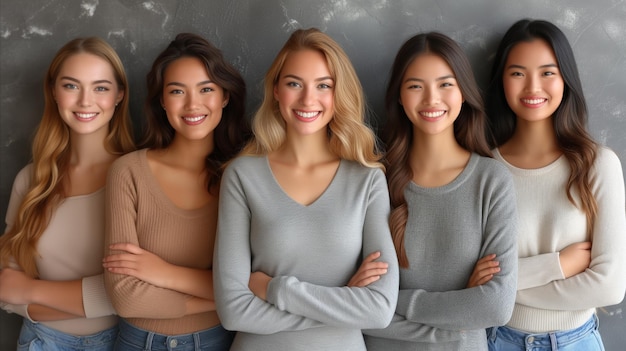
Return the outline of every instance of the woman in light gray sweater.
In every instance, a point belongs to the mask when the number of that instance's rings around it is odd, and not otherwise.
[[[392,204],[391,229],[400,264],[400,290],[395,315],[390,325],[383,330],[366,330],[368,350],[487,350],[485,329],[509,320],[515,298],[517,271],[516,237],[517,230],[515,193],[510,173],[498,162],[491,159],[484,132],[485,118],[482,101],[467,58],[456,42],[441,33],[426,33],[410,38],[401,48],[395,60],[386,97],[388,125],[387,141],[388,182]]]
[[[225,328],[238,331],[231,350],[365,350],[361,328],[383,328],[391,321],[398,293],[398,274],[397,259],[388,227],[389,199],[380,157],[376,152],[374,135],[364,122],[364,101],[361,86],[346,54],[330,37],[316,29],[295,31],[274,61],[265,78],[265,99],[253,122],[254,139],[244,151],[244,155],[233,161],[224,172],[220,192],[220,205],[214,262],[215,298],[218,313]]]

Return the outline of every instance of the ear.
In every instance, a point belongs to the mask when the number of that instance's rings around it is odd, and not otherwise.
[[[124,93],[125,94],[123,90],[120,90],[118,93],[118,97],[117,95],[115,106],[116,106],[121,102],[124,97]]]
[[[223,105],[222,103],[222,108],[224,108],[228,105],[229,101],[229,95],[230,94],[226,93],[224,95]]]
[[[277,101],[279,100],[278,97],[278,88],[277,84],[275,84],[273,90],[274,99]]]

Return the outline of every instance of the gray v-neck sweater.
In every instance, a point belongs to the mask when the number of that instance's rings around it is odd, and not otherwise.
[[[266,157],[240,157],[232,162],[225,171],[222,179],[216,248],[214,262],[215,297],[218,313],[225,328],[239,331],[230,350],[366,350],[360,328],[384,328],[391,320],[396,304],[398,289],[398,272],[397,259],[388,227],[389,199],[384,174],[380,169],[366,168],[354,162],[342,160],[330,185],[316,201],[306,207],[297,203],[283,191],[273,176]],[[381,279],[363,288],[345,286],[360,264],[362,258],[374,251],[382,252],[380,260],[389,263],[389,270]],[[255,296],[248,288],[250,272],[262,271],[273,277],[267,292],[267,302]]]

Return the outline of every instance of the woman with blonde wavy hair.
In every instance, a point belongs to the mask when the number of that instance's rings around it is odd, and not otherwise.
[[[388,227],[389,199],[374,133],[365,123],[364,100],[361,85],[345,52],[327,35],[313,28],[295,31],[278,54],[265,77],[265,98],[253,121],[254,139],[239,157],[226,168],[222,180],[216,249],[214,259],[215,299],[218,312],[225,328],[238,331],[231,350],[365,350],[361,328],[384,328],[392,317],[397,295],[397,261]]]
[[[134,149],[128,103],[129,99],[127,78],[121,60],[111,46],[100,38],[92,37],[74,39],[61,48],[52,60],[44,80],[45,110],[34,138],[32,153],[33,161],[19,172],[15,180],[6,216],[7,229],[0,239],[0,302],[5,310],[25,316],[18,342],[18,349],[45,350],[57,347],[73,350],[111,350],[117,331],[117,318],[104,289],[101,263],[103,252],[104,228],[104,186],[109,165],[121,155]]]

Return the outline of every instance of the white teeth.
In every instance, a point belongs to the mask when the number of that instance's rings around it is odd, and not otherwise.
[[[524,103],[533,105],[542,103],[546,101],[546,99],[522,99],[522,100]]]
[[[197,122],[205,118],[207,116],[205,115],[201,115],[203,116],[191,117],[183,117],[184,120],[190,122]]]
[[[96,116],[98,114],[96,113],[75,113],[79,118],[88,119]]]
[[[446,112],[444,111],[438,111],[436,112],[421,112],[421,116],[422,115],[429,118],[436,118],[441,116]]]
[[[311,118],[317,116],[319,113],[319,111],[312,112],[308,112],[296,111],[294,112],[299,116],[303,118]]]

